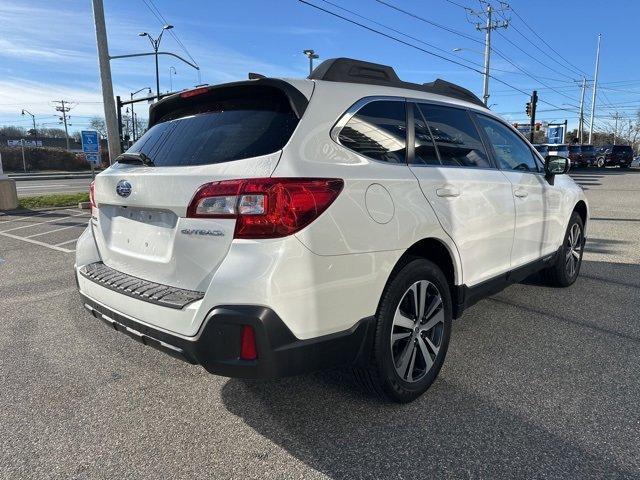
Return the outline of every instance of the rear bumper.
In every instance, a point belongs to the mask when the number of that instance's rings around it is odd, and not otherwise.
[[[362,319],[349,330],[306,340],[297,339],[275,312],[266,307],[246,305],[220,306],[211,310],[197,335],[193,337],[180,336],[147,325],[113,310],[80,293],[83,305],[96,317],[115,330],[126,334],[137,341],[192,364],[199,364],[211,373],[224,376],[243,378],[273,378],[294,375],[344,365],[355,364],[368,357],[373,317]],[[248,361],[239,359],[241,331],[244,324],[254,327],[258,356],[257,360]]]

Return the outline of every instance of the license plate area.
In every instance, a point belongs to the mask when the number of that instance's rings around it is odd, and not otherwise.
[[[174,212],[166,210],[152,209],[114,205],[100,205],[100,227],[110,249],[124,253],[138,255],[148,258],[155,258],[159,259],[166,258],[171,255],[178,218]]]

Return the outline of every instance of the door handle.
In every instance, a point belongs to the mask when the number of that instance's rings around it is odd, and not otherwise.
[[[514,195],[519,198],[525,198],[528,196],[528,192],[525,190],[521,189],[517,189],[515,190],[514,191]]]
[[[460,196],[460,192],[457,188],[453,187],[442,187],[444,188],[440,188],[436,189],[436,195],[440,197],[456,197]]]

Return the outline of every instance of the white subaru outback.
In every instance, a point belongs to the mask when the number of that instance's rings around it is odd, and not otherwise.
[[[567,175],[569,160],[559,157],[542,158],[518,132],[487,109],[470,91],[441,80],[421,85],[401,81],[391,67],[343,58],[325,61],[305,80],[263,78],[192,89],[163,99],[150,108],[149,130],[111,167],[97,176],[91,188],[92,218],[77,244],[76,275],[83,304],[95,317],[135,339],[221,376],[273,378],[341,365],[353,365],[362,384],[396,402],[414,400],[431,385],[444,362],[453,322],[469,305],[539,270],[552,286],[571,286],[580,271],[589,209],[583,191]]]

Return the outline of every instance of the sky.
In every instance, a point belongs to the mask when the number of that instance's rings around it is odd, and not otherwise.
[[[481,97],[484,33],[476,30],[475,23],[481,20],[468,11],[486,9],[486,4],[476,0],[384,0],[388,5],[375,0],[306,0],[311,3],[405,42],[401,43],[295,0],[182,0],[104,0],[110,55],[151,52],[149,40],[138,35],[142,30],[157,36],[165,20],[176,27],[172,30],[181,43],[168,33],[163,37],[161,49],[195,60],[201,68],[201,83],[217,84],[246,78],[249,71],[275,77],[305,77],[308,73],[308,61],[301,51],[312,47],[321,58],[351,57],[393,66],[402,80],[421,83],[440,78],[462,85]],[[640,16],[640,2],[635,0],[511,0],[511,9],[494,14],[494,20],[509,20],[509,27],[493,31],[490,90],[490,107],[512,122],[526,122],[525,105],[533,88],[539,92],[538,119],[553,122],[568,120],[570,128],[577,124],[581,77],[586,76],[590,87],[594,74],[597,34],[602,33],[600,70],[595,129],[611,123],[615,111],[623,118],[633,116],[640,107],[640,57],[637,44],[637,29]],[[87,0],[0,0],[0,125],[31,126],[31,118],[19,115],[23,108],[35,114],[38,127],[59,127],[53,101],[64,99],[72,104],[70,130],[86,129],[92,115],[103,116],[91,2]],[[132,91],[155,85],[153,57],[111,60],[115,94],[127,99]],[[191,88],[200,81],[195,70],[175,58],[160,57],[161,91]],[[585,106],[588,121],[592,90],[586,89]],[[140,104],[136,111],[143,116],[147,107]],[[492,0],[496,10],[504,7],[496,0]],[[169,80],[172,65],[177,73]],[[448,59],[431,56],[425,50]]]

